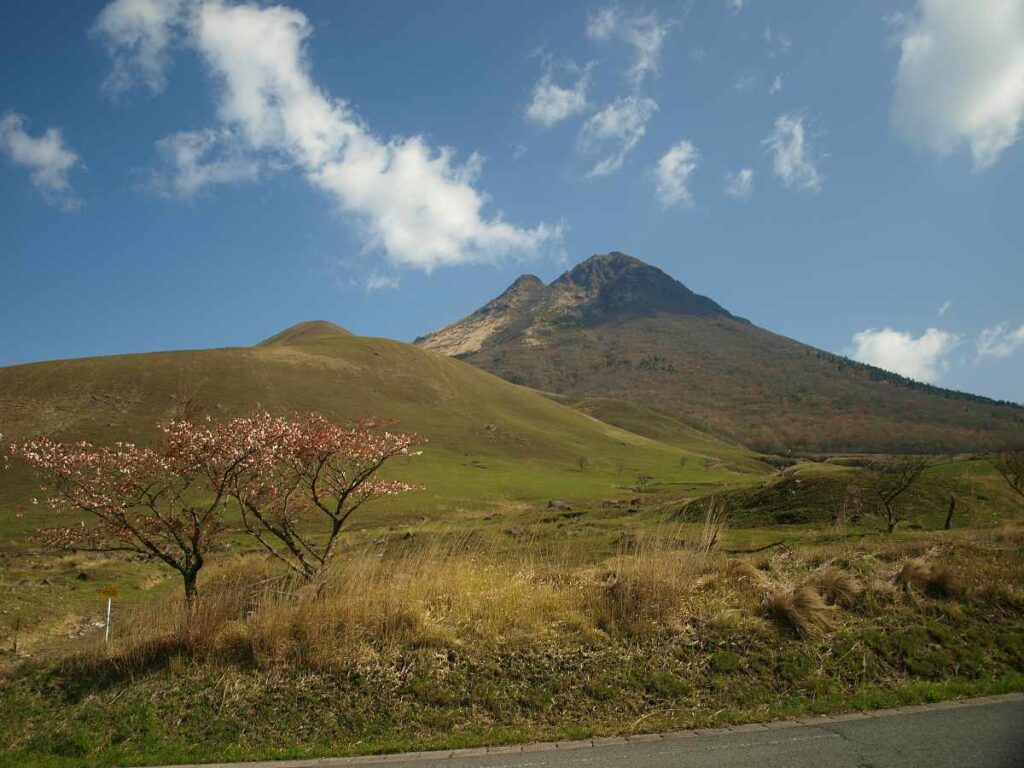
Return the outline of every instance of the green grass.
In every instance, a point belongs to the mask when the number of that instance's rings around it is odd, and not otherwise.
[[[702,488],[754,479],[767,469],[741,448],[691,431],[689,442],[661,442],[612,426],[463,363],[399,342],[328,333],[318,327],[315,332],[260,347],[159,353],[73,360],[0,368],[0,430],[10,439],[39,435],[104,443],[127,439],[145,442],[154,438],[156,421],[172,416],[187,398],[214,418],[225,418],[261,407],[279,413],[316,410],[342,421],[370,416],[399,420],[401,429],[417,431],[429,439],[422,456],[392,469],[395,473],[427,487],[387,506],[395,516],[437,515],[517,501],[535,502],[550,499],[593,499],[627,492],[638,474],[651,475],[662,489]],[[42,508],[30,505],[39,488],[16,465],[0,475],[0,547],[10,547],[28,532],[53,521]],[[711,454],[730,458],[728,464],[703,462]],[[586,457],[585,471],[579,471],[579,457]],[[20,507],[27,512],[22,518],[13,513]]]
[[[729,508],[731,524],[738,526],[779,525],[829,527],[835,525],[837,510],[846,509],[847,524],[851,529],[872,532],[884,529],[869,475],[863,469],[818,462],[801,462],[788,469],[765,476],[759,481],[721,492],[718,497]],[[1018,515],[1022,509],[1019,499],[987,461],[969,459],[937,465],[928,469],[898,502],[902,522],[898,528],[934,530],[944,526],[950,495],[956,498],[953,527],[985,527],[997,525]],[[706,499],[691,505],[669,503],[665,509],[675,509],[679,519],[698,519],[706,506]]]

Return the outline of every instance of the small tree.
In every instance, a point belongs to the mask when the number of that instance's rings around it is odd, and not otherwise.
[[[92,525],[83,520],[73,525],[44,529],[37,534],[44,545],[57,550],[136,553],[178,571],[183,581],[187,622],[192,619],[198,594],[198,576],[212,545],[224,529],[222,513],[227,492],[237,477],[258,461],[267,443],[274,438],[269,419],[237,419],[218,428],[200,428],[186,418],[161,424],[162,437],[153,449],[122,441],[111,447],[98,447],[87,442],[65,443],[43,438],[13,444],[8,448],[10,457],[20,459],[42,477],[50,506],[59,513],[80,512],[92,518]]]
[[[880,512],[888,532],[893,533],[896,527],[902,520],[899,501],[902,495],[912,487],[929,464],[928,458],[905,456],[874,463],[868,468],[871,478],[871,487],[880,504]]]
[[[368,501],[417,489],[413,484],[377,478],[377,473],[392,457],[419,455],[412,447],[426,442],[417,435],[390,432],[386,422],[368,419],[348,425],[336,424],[316,413],[297,420],[280,422],[280,438],[261,460],[233,477],[227,492],[237,503],[245,530],[269,552],[294,572],[308,580],[314,579],[331,560],[336,551],[340,535],[348,519]],[[319,513],[326,524],[325,536],[314,538],[310,526],[299,523],[307,512]]]
[[[1014,491],[1024,499],[1024,446],[1013,449],[1007,450],[994,457],[991,462],[1010,487]]]
[[[654,479],[652,476],[644,473],[640,473],[636,477],[632,490],[639,493],[643,492],[650,486]]]
[[[584,472],[589,464],[589,459],[585,456],[578,457],[576,462],[579,470],[581,473]]]

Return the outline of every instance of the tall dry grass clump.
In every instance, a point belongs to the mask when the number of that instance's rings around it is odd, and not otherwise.
[[[127,664],[143,665],[173,653],[218,655],[264,667],[291,665],[314,668],[340,667],[417,648],[471,642],[475,645],[507,646],[528,642],[550,633],[589,624],[584,612],[592,586],[580,573],[567,575],[522,558],[500,558],[458,539],[440,541],[426,546],[352,552],[327,569],[313,585],[284,576],[268,576],[264,559],[248,558],[205,581],[190,633],[181,632],[181,610],[173,600],[158,600],[139,607],[126,622],[136,629],[119,635],[111,655]]]
[[[712,554],[715,538],[708,533],[722,530],[717,523],[710,524],[706,522],[696,540],[688,541],[680,535],[680,528],[669,527],[657,530],[633,541],[629,553],[620,553],[595,574],[593,582],[595,588],[587,610],[598,629],[617,634],[638,634],[675,627],[686,617],[695,614],[696,602],[707,600],[710,581],[718,569],[717,558]]]
[[[340,665],[398,653],[410,649],[467,642],[485,646],[514,645],[544,635],[560,625],[581,623],[581,588],[554,577],[524,559],[500,559],[458,541],[425,546],[413,551],[355,553],[328,569],[320,583],[296,590],[263,594],[249,619],[233,628],[233,643],[247,650],[258,665],[289,663],[316,667]]]
[[[918,557],[907,561],[897,573],[895,579],[896,584],[909,592],[922,592],[933,597],[946,598],[956,597],[962,594],[963,588],[959,579],[949,566],[930,563]]]
[[[848,572],[838,568],[828,567],[812,573],[804,583],[813,587],[829,605],[836,605],[848,608],[854,604],[857,598],[863,591],[863,586],[857,578]]]
[[[704,515],[700,537],[697,544],[698,552],[706,555],[714,550],[726,528],[728,517],[728,510],[724,503],[717,498],[713,496],[710,501]]]
[[[784,588],[776,590],[767,599],[766,606],[771,616],[779,623],[790,628],[803,638],[818,636],[832,627],[831,609],[820,594],[814,587],[805,584],[791,589]]]
[[[207,652],[217,641],[226,626],[250,614],[263,591],[288,582],[272,564],[263,557],[246,556],[229,563],[209,567],[190,621],[186,621],[185,605],[177,594],[166,594],[134,605],[116,616],[112,623],[112,643],[107,647],[99,636],[86,652],[94,661],[111,660],[121,665],[134,668],[156,663],[176,654],[201,654]]]

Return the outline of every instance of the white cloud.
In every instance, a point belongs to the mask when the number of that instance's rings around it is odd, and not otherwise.
[[[1024,324],[1016,329],[1010,329],[1004,324],[997,324],[982,331],[977,342],[978,357],[988,357],[1003,358],[1008,357],[1024,344]]]
[[[782,91],[784,87],[783,77],[780,75],[776,75],[773,79],[768,91],[769,95],[773,95]]]
[[[549,128],[562,121],[585,110],[587,105],[586,91],[589,85],[591,66],[583,67],[579,72],[575,82],[571,87],[563,87],[555,82],[551,67],[549,64],[533,89],[531,100],[525,111],[525,115],[528,120],[545,128]]]
[[[588,13],[586,26],[587,36],[595,40],[604,41],[610,38],[620,22],[621,16],[621,10],[613,5]]]
[[[754,171],[750,168],[745,168],[735,172],[728,172],[726,176],[725,191],[727,195],[737,199],[745,199],[750,197],[753,191]]]
[[[646,124],[658,109],[657,102],[647,97],[627,96],[610,103],[589,118],[580,129],[579,142],[581,149],[588,154],[604,153],[588,173],[590,177],[607,175],[620,169],[626,156],[646,132]]]
[[[976,170],[987,168],[1019,137],[1024,111],[1024,0],[920,0],[914,12],[895,19],[901,28],[901,54],[896,77],[892,117],[895,128],[906,140],[946,156],[962,146],[970,148]]]
[[[654,176],[658,198],[663,208],[674,206],[691,207],[694,202],[692,194],[687,185],[690,177],[695,170],[699,159],[699,153],[696,148],[690,141],[682,140],[673,145],[659,160],[654,170]]]
[[[876,366],[925,383],[934,383],[948,366],[946,357],[957,343],[957,337],[950,333],[929,327],[921,336],[915,338],[911,334],[886,327],[881,330],[869,329],[855,334],[849,352],[851,357],[861,362]]]
[[[738,14],[743,8],[745,4],[745,0],[726,0],[726,5],[730,12],[734,15]]]
[[[73,210],[81,207],[81,201],[74,195],[68,176],[73,169],[83,165],[79,156],[65,145],[61,131],[53,126],[37,137],[31,136],[25,129],[27,121],[22,115],[11,112],[0,118],[0,148],[12,163],[29,169],[31,182],[43,195],[47,201],[67,210]]]
[[[823,182],[807,136],[803,117],[791,114],[784,114],[776,119],[773,134],[762,142],[772,153],[775,173],[781,178],[786,187],[794,187],[817,191],[821,189]]]
[[[627,72],[627,78],[634,87],[639,87],[648,76],[656,75],[659,71],[661,50],[672,22],[662,22],[655,13],[642,13],[634,14],[623,11],[621,7],[613,5],[588,14],[586,29],[589,38],[599,41],[605,41],[615,38],[630,45],[633,50],[633,61]]]
[[[939,316],[944,316],[948,311],[951,308],[952,304],[951,300],[946,300],[942,305],[939,310]]]
[[[394,275],[388,275],[377,273],[373,273],[366,278],[364,285],[364,290],[367,294],[385,290],[398,290],[400,286],[400,276]]]
[[[129,89],[138,81],[142,83],[153,93],[161,92],[166,84],[165,72],[170,60],[170,48],[181,31],[184,7],[184,0],[114,0],[103,9],[92,28],[92,34],[103,39],[113,59],[113,69],[104,82],[104,88],[114,97]]]
[[[246,153],[239,139],[227,128],[178,132],[157,142],[158,151],[165,157],[169,170],[154,175],[154,185],[159,192],[185,199],[191,198],[208,186],[258,180],[260,173],[260,165],[257,159]]]
[[[332,98],[313,82],[304,44],[313,30],[305,14],[284,6],[233,5],[211,0],[196,8],[183,9],[190,32],[183,40],[197,49],[218,87],[217,112],[223,126],[244,143],[244,153],[264,153],[273,161],[298,167],[312,185],[325,193],[357,224],[369,248],[381,250],[393,264],[430,270],[440,266],[497,260],[505,256],[532,254],[560,239],[561,226],[540,225],[529,230],[507,223],[500,213],[484,214],[489,198],[475,186],[483,161],[475,154],[458,164],[451,148],[434,148],[421,136],[378,138],[346,102]],[[237,164],[222,173],[238,176]]]
[[[768,51],[768,55],[771,59],[778,55],[788,53],[792,47],[792,40],[786,35],[773,30],[770,25],[766,25],[763,35]]]
[[[743,92],[750,89],[755,84],[755,78],[751,75],[742,75],[737,77],[733,84],[735,90]]]

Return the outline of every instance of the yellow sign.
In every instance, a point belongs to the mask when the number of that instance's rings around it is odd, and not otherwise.
[[[100,591],[101,595],[113,598],[119,597],[119,590],[115,587],[111,587],[103,587]]]

